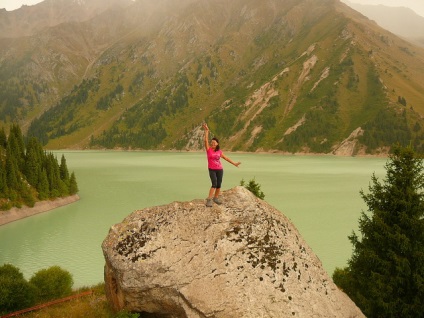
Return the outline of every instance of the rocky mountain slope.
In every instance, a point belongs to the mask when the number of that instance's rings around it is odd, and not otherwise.
[[[18,121],[26,132],[43,140],[49,148],[200,149],[201,122],[207,121],[213,133],[219,137],[226,150],[335,153],[349,155],[386,152],[394,142],[413,143],[419,151],[423,149],[424,131],[424,50],[393,35],[337,0],[268,0],[260,2],[251,0],[207,0],[157,1],[139,0],[126,5],[103,11],[85,21],[66,22],[36,32],[31,36],[0,39],[0,119],[5,124]],[[85,0],[87,5],[97,0]]]

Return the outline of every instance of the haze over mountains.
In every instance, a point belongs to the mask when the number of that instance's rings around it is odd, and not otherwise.
[[[45,142],[48,148],[85,148],[200,149],[201,123],[206,120],[227,150],[306,152],[353,154],[386,152],[394,142],[413,143],[419,151],[423,149],[424,131],[424,50],[394,35],[337,0],[235,0],[230,2],[222,0],[160,0],[156,1],[88,0],[83,1],[47,0],[39,4],[9,12],[0,10],[0,119],[3,124],[18,122],[28,134],[36,136]]]
[[[348,5],[377,23],[377,24],[393,33],[402,37],[418,45],[424,46],[424,17],[405,7],[392,7],[381,5],[364,5],[345,1]]]

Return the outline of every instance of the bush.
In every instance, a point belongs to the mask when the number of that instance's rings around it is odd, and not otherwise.
[[[261,199],[264,199],[265,195],[260,189],[262,187],[255,181],[254,177],[253,180],[252,178],[246,186],[245,182],[243,178],[240,182],[240,185],[243,186],[250,191],[257,197]]]
[[[67,271],[62,269],[58,266],[53,266],[47,269],[43,269],[37,272],[31,277],[30,282],[32,284],[37,288],[38,292],[38,301],[46,301],[63,297],[70,295],[72,292],[73,279],[71,274]]]
[[[10,264],[4,264],[4,265],[0,267],[0,277],[5,277],[18,280],[18,279],[22,279],[24,278],[23,275],[18,268]]]
[[[114,318],[138,318],[141,316],[137,313],[133,313],[125,311],[122,311],[118,313]]]
[[[26,281],[18,268],[10,264],[6,264],[0,267],[0,314],[3,314],[19,310],[25,308],[30,307],[35,304],[36,294],[36,288]]]

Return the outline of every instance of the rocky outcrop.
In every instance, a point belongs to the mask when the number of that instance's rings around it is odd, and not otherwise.
[[[359,127],[353,131],[349,136],[349,137],[344,140],[333,150],[333,154],[335,155],[342,156],[351,156],[355,155],[358,150],[357,148],[356,150],[358,143],[358,138],[363,135],[364,131]]]
[[[105,269],[106,294],[115,309],[124,309],[145,314],[150,313],[157,317],[217,318],[266,317],[365,317],[352,301],[337,288],[324,270],[320,261],[293,225],[283,214],[241,186],[222,192],[223,204],[207,208],[202,199],[189,202],[178,202],[136,211],[124,219],[122,223],[112,226],[102,246],[106,262]]]

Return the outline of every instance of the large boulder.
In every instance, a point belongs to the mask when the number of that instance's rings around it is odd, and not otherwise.
[[[124,219],[122,223],[112,226],[102,246],[106,262],[105,269],[106,294],[115,309],[142,313],[141,317],[233,318],[248,317],[254,318],[263,317],[365,317],[348,297],[338,289],[324,270],[320,261],[286,216],[242,187],[237,187],[222,193],[223,204],[207,208],[203,200],[194,200],[190,202],[177,202],[136,211]]]

